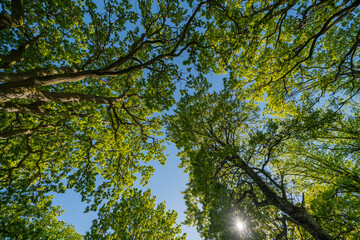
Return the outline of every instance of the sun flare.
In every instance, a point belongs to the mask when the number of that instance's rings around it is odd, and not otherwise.
[[[235,224],[238,231],[243,231],[244,230],[246,226],[245,226],[244,222],[240,221],[236,221],[236,223]]]

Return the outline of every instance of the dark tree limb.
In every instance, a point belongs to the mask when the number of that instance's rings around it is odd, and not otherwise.
[[[29,79],[38,78],[62,74],[68,74],[75,73],[79,72],[79,69],[75,68],[65,67],[54,68],[48,67],[46,68],[38,68],[19,73],[8,73],[0,72],[0,82],[5,83],[16,82],[23,81]]]
[[[6,102],[8,103],[4,103],[0,104],[0,110],[1,112],[16,113],[28,113],[36,115],[47,115],[47,114],[46,110],[42,109],[41,106],[44,103],[35,102],[37,103],[27,104],[22,104],[12,103]]]
[[[47,128],[54,127],[54,125],[46,125],[40,124],[34,128],[28,129],[23,129],[13,130],[5,132],[0,132],[0,140],[5,139],[7,139],[11,137],[27,135],[31,135],[37,132],[41,129]]]
[[[285,199],[280,197],[274,190],[270,188],[266,182],[243,160],[238,156],[234,156],[228,157],[228,160],[234,163],[238,167],[244,171],[254,182],[258,186],[265,196],[267,200],[273,205],[288,215],[292,219],[296,222],[312,235],[315,239],[320,240],[333,240],[334,238],[329,235],[315,219],[311,214],[310,214],[303,208],[295,206],[294,204]]]
[[[11,50],[9,54],[5,55],[0,55],[0,70],[3,69],[7,68],[14,64],[23,60],[23,55],[24,51],[34,44],[41,36],[42,35],[39,35],[34,38],[21,45],[16,49]]]
[[[113,105],[117,102],[122,102],[124,101],[124,97],[106,97],[76,93],[66,93],[52,92],[38,91],[35,95],[34,93],[33,99],[39,100],[46,103],[53,103],[80,102],[90,102],[100,104],[111,105]]]
[[[24,22],[25,14],[24,9],[23,0],[12,0],[11,3],[11,10],[12,14],[11,15],[4,10],[0,13],[0,30],[16,27],[22,26]]]

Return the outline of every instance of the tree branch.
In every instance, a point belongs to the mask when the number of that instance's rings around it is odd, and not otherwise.
[[[13,130],[5,132],[0,132],[0,140],[5,139],[7,139],[11,137],[27,135],[31,135],[37,132],[38,132],[39,129],[49,128],[50,127],[54,127],[54,125],[48,125],[44,126],[41,122],[37,127],[30,129],[23,129]]]
[[[45,68],[38,68],[19,73],[8,73],[0,72],[0,82],[5,83],[16,82],[23,81],[28,79],[37,78],[62,74],[68,74],[75,73],[79,72],[79,69],[75,68],[68,67],[64,67],[56,68],[47,67]]]
[[[12,0],[11,3],[11,13],[12,11],[11,17],[4,9],[0,14],[0,30],[3,30],[9,28],[18,27],[23,25],[25,16],[24,9],[23,0]]]
[[[290,217],[296,221],[305,229],[316,239],[323,240],[329,239],[330,240],[335,239],[329,235],[314,218],[311,214],[310,214],[303,208],[298,207],[286,200],[278,196],[276,192],[270,188],[256,172],[243,160],[238,156],[234,156],[228,157],[228,160],[234,163],[236,166],[245,171],[248,176],[252,178],[255,183],[260,189],[266,197],[272,204],[285,213]]]
[[[28,113],[38,115],[48,115],[46,110],[42,109],[41,106],[44,103],[35,102],[37,103],[27,104],[22,104],[10,103],[6,102],[8,103],[0,103],[0,111],[4,112],[13,113]]]
[[[0,70],[3,69],[7,68],[14,64],[23,60],[22,56],[25,50],[34,44],[41,36],[42,35],[39,35],[34,38],[21,45],[16,49],[11,50],[9,54],[5,55],[0,55]]]
[[[34,99],[39,100],[46,103],[51,103],[55,102],[58,103],[75,102],[79,103],[80,102],[90,102],[99,104],[112,105],[119,101],[124,102],[124,97],[106,97],[76,93],[64,93],[52,92],[38,91],[33,98]]]

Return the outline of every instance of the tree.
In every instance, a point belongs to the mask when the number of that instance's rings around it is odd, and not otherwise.
[[[153,166],[142,164],[154,159],[164,164],[161,118],[152,115],[172,106],[173,101],[172,94],[181,75],[172,59],[178,57],[198,41],[194,34],[198,15],[204,3],[199,3],[191,9],[181,7],[181,1],[122,1],[110,0],[98,6],[90,0],[82,1],[30,1],[2,0],[0,20],[0,152],[1,164],[0,168],[1,210],[21,209],[12,218],[29,219],[24,224],[41,223],[35,221],[27,206],[54,215],[51,204],[41,205],[42,200],[49,194],[62,193],[69,189],[75,189],[89,205],[86,211],[95,211],[105,202],[115,204],[125,189],[132,186],[140,175],[141,184],[145,185],[154,171]],[[17,229],[5,224],[0,232],[8,236],[19,236]]]
[[[358,130],[359,54],[359,1],[281,1],[210,1],[203,22],[207,29],[203,34],[204,44],[212,48],[192,52],[192,62],[200,73],[194,84],[199,92],[184,95],[169,126],[170,139],[181,149],[182,165],[189,172],[191,179],[185,194],[188,207],[188,223],[196,225],[205,239],[238,239],[240,234],[233,226],[236,219],[242,219],[248,226],[240,237],[260,239],[268,238],[283,239],[358,239],[359,207],[359,192]],[[209,93],[208,88],[204,88],[205,74],[210,72],[224,75],[225,91],[218,93]],[[267,105],[260,111],[255,107],[260,101]]]
[[[207,93],[201,90],[192,96],[187,95],[178,103],[178,107],[169,127],[169,135],[181,151],[179,155],[182,160],[182,165],[191,176],[185,196],[188,207],[188,224],[195,224],[205,239],[239,239],[238,231],[232,227],[237,219],[243,219],[248,229],[240,236],[251,239],[298,239],[302,238],[327,239],[359,239],[359,228],[360,214],[358,210],[360,185],[358,177],[359,171],[357,158],[358,140],[350,134],[357,131],[352,124],[357,117],[349,118],[330,110],[323,112],[319,110],[304,113],[298,116],[281,119],[261,117],[255,104],[234,96],[234,91],[226,89],[219,93]]]

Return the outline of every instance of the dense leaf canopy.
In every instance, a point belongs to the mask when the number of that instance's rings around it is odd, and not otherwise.
[[[0,232],[3,236],[36,239],[33,235],[20,232],[16,228],[19,224],[18,218],[22,219],[23,229],[42,229],[41,226],[29,227],[43,222],[49,213],[49,228],[59,212],[51,206],[51,194],[64,192],[68,189],[74,189],[88,205],[86,211],[95,211],[102,206],[111,206],[121,199],[122,192],[133,185],[139,177],[141,185],[146,185],[154,170],[149,161],[154,160],[164,165],[165,161],[160,118],[154,114],[170,107],[174,101],[172,95],[176,83],[182,76],[173,60],[197,41],[192,36],[202,3],[188,9],[181,7],[179,1],[111,1],[95,3],[91,1],[31,1],[14,0],[1,2],[2,10],[0,18],[0,156],[1,160],[0,173],[0,208],[4,215],[0,220]],[[173,217],[169,217],[169,227],[173,224]],[[8,216],[11,211],[17,212],[12,217]]]
[[[360,239],[360,184],[359,139],[360,127],[359,90],[360,1],[308,0],[295,1],[229,0],[188,1],[172,0],[109,0],[105,1],[77,0],[53,1],[5,0],[1,2],[0,29],[0,237],[12,239],[82,239],[72,226],[57,220],[62,210],[52,204],[52,195],[64,193],[68,189],[74,189],[89,206],[84,211],[97,211],[98,215],[85,239],[184,239],[176,220],[176,213],[167,211],[163,203],[156,206],[150,191],[139,191],[134,184],[145,186],[154,172],[151,160],[165,164],[163,129],[167,127],[167,139],[178,146],[181,165],[189,175],[189,182],[184,194],[187,206],[187,224],[195,225],[204,239]],[[178,82],[183,86],[173,114],[163,115],[175,104],[174,94]],[[246,226],[240,230],[235,225],[240,221]]]
[[[155,207],[155,197],[150,197],[150,189],[143,193],[135,189],[131,189],[124,192],[121,200],[109,208],[102,209],[99,214],[99,218],[93,222],[90,232],[85,237],[85,239],[130,239],[144,239],[155,240],[159,239],[180,240],[186,239],[185,236],[176,236],[181,233],[180,225],[174,227],[177,214],[173,211],[169,211],[165,212],[165,204],[161,203]]]
[[[225,74],[224,83],[225,89],[213,94],[202,84],[198,84],[198,92],[185,95],[177,105],[177,109],[169,125],[169,135],[181,151],[182,165],[190,173],[190,182],[185,193],[188,209],[188,224],[194,224],[205,239],[345,239],[358,239],[360,218],[359,205],[360,196],[358,123],[359,119],[359,74],[359,1],[213,1],[208,7],[206,41],[211,47],[193,59],[203,74],[212,72]],[[239,229],[234,228],[235,222],[242,220],[247,227],[239,233]]]

